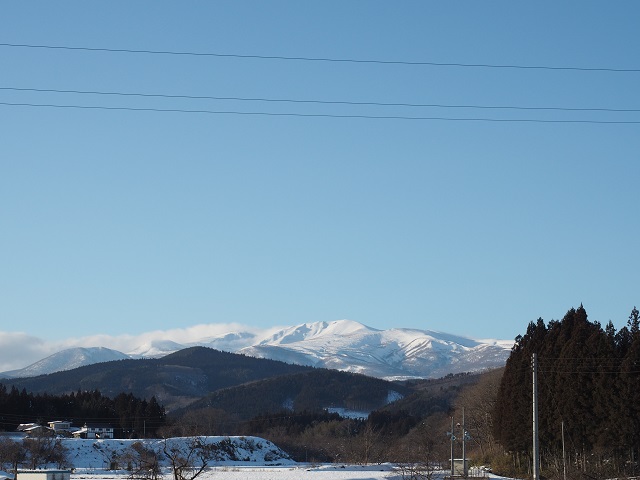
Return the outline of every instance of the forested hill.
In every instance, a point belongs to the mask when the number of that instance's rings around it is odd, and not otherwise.
[[[562,457],[562,435],[563,429],[571,457],[576,461],[593,461],[595,453],[601,461],[623,464],[629,459],[637,459],[640,452],[640,317],[638,310],[634,306],[626,326],[617,332],[611,321],[604,328],[600,323],[589,321],[586,311],[581,305],[579,309],[570,309],[561,321],[552,321],[547,324],[541,319],[530,323],[525,335],[519,337],[506,364],[496,403],[494,426],[496,438],[508,451],[528,455],[531,450],[532,428],[531,416],[532,382],[532,354],[537,353],[539,368],[538,374],[539,426],[540,443],[546,455]]]
[[[148,398],[155,397],[168,411],[190,403],[216,390],[275,376],[310,371],[311,367],[299,366],[277,361],[261,359],[216,350],[204,347],[192,347],[158,359],[121,360],[90,365],[66,371],[35,377],[6,380],[4,384],[31,392],[58,395],[78,391],[89,391],[98,390],[106,396],[113,397],[122,392],[129,392],[139,397]]]
[[[37,394],[61,395],[79,391],[98,391],[111,398],[125,392],[147,399],[154,397],[171,414],[184,413],[186,407],[190,410],[211,407],[231,413],[239,418],[246,419],[256,415],[291,408],[297,410],[316,410],[332,406],[367,412],[386,405],[390,399],[409,394],[409,389],[399,384],[367,376],[327,369],[318,369],[219,351],[204,347],[192,347],[158,359],[122,360],[90,365],[67,371],[30,378],[7,380],[7,388],[13,387]]]
[[[258,414],[273,413],[288,409],[292,411],[318,411],[331,407],[342,408],[366,413],[384,406],[396,399],[408,394],[412,391],[401,384],[358,374],[325,369],[314,369],[307,372],[278,376],[213,392],[197,402],[189,406],[189,410],[208,408],[231,412],[241,419],[248,419]]]

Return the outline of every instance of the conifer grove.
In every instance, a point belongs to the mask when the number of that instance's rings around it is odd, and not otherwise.
[[[635,474],[640,448],[640,323],[638,311],[634,306],[626,326],[617,331],[610,321],[603,329],[601,323],[589,321],[586,310],[581,307],[569,310],[561,321],[551,321],[547,324],[541,319],[530,323],[525,334],[518,337],[506,365],[498,393],[494,415],[494,434],[497,441],[512,455],[514,464],[531,465],[532,437],[532,355],[537,353],[538,365],[539,432],[541,463],[548,470],[562,462],[582,471],[614,471]]]

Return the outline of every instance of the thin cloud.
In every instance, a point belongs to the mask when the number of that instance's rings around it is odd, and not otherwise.
[[[0,351],[2,351],[2,355],[0,359],[0,372],[8,371],[24,367],[42,358],[55,353],[56,346],[50,343],[45,342],[43,339],[20,332],[0,332]]]
[[[56,341],[50,341],[20,332],[0,332],[0,349],[3,353],[0,363],[0,372],[5,372],[26,367],[46,357],[65,349],[79,347],[104,347],[127,353],[132,352],[141,346],[156,341],[168,340],[181,344],[206,342],[232,332],[243,332],[250,333],[263,338],[281,327],[274,327],[267,329],[262,329],[236,323],[217,324],[201,324],[179,329],[149,331],[136,335],[119,335],[115,336],[103,334],[72,338]]]

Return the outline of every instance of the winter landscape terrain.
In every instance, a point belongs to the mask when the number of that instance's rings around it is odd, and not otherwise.
[[[68,348],[21,369],[0,373],[0,377],[30,377],[76,368],[80,366],[120,359],[160,357],[193,346],[204,346],[220,350],[296,364],[347,371],[385,379],[436,378],[452,373],[479,371],[503,366],[509,354],[514,341],[500,340],[476,340],[450,334],[425,330],[396,328],[387,330],[377,330],[354,321],[341,321],[306,323],[263,334],[245,331],[231,331],[185,344],[163,339],[152,340],[127,352],[122,352],[101,346]]]
[[[196,347],[243,354],[247,358],[283,361],[287,363],[340,370],[346,375],[358,373],[387,380],[398,380],[441,377],[451,373],[476,372],[503,366],[514,342],[497,340],[477,340],[439,332],[401,328],[377,330],[353,321],[341,321],[309,323],[270,331],[266,334],[242,331],[230,331],[183,344],[160,337],[124,352],[101,346],[68,348],[21,369],[3,373],[0,377],[19,379],[58,372],[106,362],[125,365],[137,359],[162,359],[182,355]],[[377,480],[381,479],[398,480],[409,478],[399,465],[389,463],[361,465],[334,463],[299,463],[271,442],[259,437],[207,437],[199,439],[216,446],[206,471],[198,478],[205,480],[223,475],[230,480],[255,479]],[[164,440],[111,440],[61,439],[67,451],[68,464],[73,468],[72,479],[101,480],[121,480],[132,477],[127,464],[136,444],[157,453],[164,478],[172,478],[170,462],[163,452],[167,445],[187,451],[195,437],[183,437]],[[324,409],[344,417],[365,419],[369,412],[357,411],[335,405]],[[450,473],[445,465],[442,471],[430,472],[432,479],[442,479]],[[388,390],[386,404],[404,397],[394,390]],[[474,477],[500,478],[482,470],[474,470]]]
[[[402,471],[398,465],[390,464],[380,464],[362,465],[299,463],[289,459],[288,455],[271,442],[258,437],[197,437],[205,443],[214,446],[215,454],[211,460],[208,467],[198,478],[203,480],[222,477],[233,480],[302,480],[306,479],[323,480],[403,480]],[[101,480],[124,480],[132,475],[125,465],[113,465],[114,458],[124,459],[134,444],[142,442],[146,448],[154,451],[159,455],[163,478],[171,478],[171,468],[168,460],[162,453],[166,444],[168,449],[179,449],[186,453],[194,437],[183,437],[164,440],[108,439],[62,439],[63,444],[67,451],[67,457],[72,468],[72,479]],[[472,476],[483,476],[487,478],[505,478],[477,469],[471,472]],[[432,479],[443,479],[449,472],[447,471],[435,471]],[[48,465],[53,469],[59,465]]]

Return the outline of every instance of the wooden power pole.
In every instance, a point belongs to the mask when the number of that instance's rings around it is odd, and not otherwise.
[[[537,355],[535,352],[532,357],[533,383],[533,400],[532,398],[533,406],[533,480],[540,480],[539,472],[540,468],[539,459],[539,449],[538,426],[538,396],[537,371],[538,367],[537,362]]]

